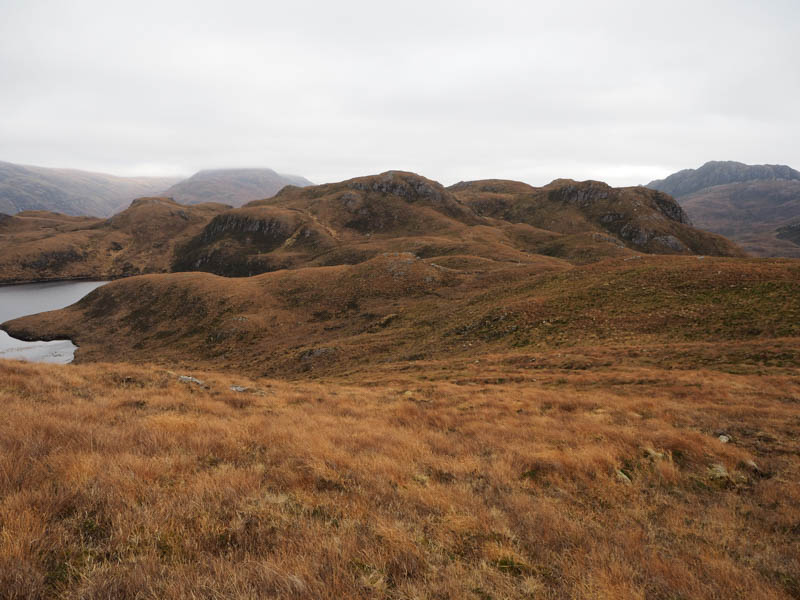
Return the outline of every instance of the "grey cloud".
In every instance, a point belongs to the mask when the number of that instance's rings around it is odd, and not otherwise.
[[[300,173],[316,181],[330,181],[391,168],[409,168],[447,183],[475,177],[508,177],[540,184],[557,177],[598,178],[617,184],[635,184],[713,159],[800,164],[800,127],[795,106],[800,87],[796,58],[800,53],[800,6],[793,1],[644,3],[631,1],[511,2],[299,2],[134,2],[5,0],[0,9],[0,160],[118,172],[184,172],[215,166],[263,166]]]

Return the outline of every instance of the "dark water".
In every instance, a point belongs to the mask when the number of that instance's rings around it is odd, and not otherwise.
[[[23,316],[63,308],[76,302],[93,290],[107,282],[85,282],[65,282],[43,283],[8,286],[0,286],[0,323]],[[5,331],[0,331],[0,359],[14,359],[38,362],[67,363],[72,361],[76,347],[71,341],[36,342],[24,342],[11,337]]]

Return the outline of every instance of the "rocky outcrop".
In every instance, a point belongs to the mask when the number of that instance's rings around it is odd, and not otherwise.
[[[675,254],[703,254],[729,256],[739,256],[743,254],[735,245],[721,237],[693,228],[687,214],[673,198],[661,192],[642,187],[613,188],[604,183],[595,181],[578,182],[561,178],[542,188],[520,185],[515,182],[483,182],[461,183],[449,188],[479,214],[516,223],[526,223],[532,226],[565,234],[592,233],[610,234],[627,247],[641,252]]]
[[[214,217],[199,234],[176,250],[171,271],[204,271],[226,276],[250,276],[283,268],[289,268],[330,247],[331,243],[329,234],[309,217],[298,211],[287,210],[275,207],[259,206],[232,210]]]
[[[386,214],[368,200],[376,195],[397,197],[410,204],[420,204],[428,206],[447,216],[466,224],[476,224],[481,221],[470,208],[466,206],[439,183],[409,172],[391,171],[379,175],[356,179],[346,183],[349,189],[366,193],[359,198],[345,194],[342,198],[350,211],[358,214],[357,218],[350,221],[352,227],[358,230],[370,230],[370,220],[376,221],[373,229],[384,230],[392,228],[392,221],[402,227],[403,215],[395,211],[396,219],[385,219]]]

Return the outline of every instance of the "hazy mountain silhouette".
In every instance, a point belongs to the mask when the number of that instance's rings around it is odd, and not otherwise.
[[[710,162],[697,169],[689,169],[678,172],[664,179],[651,182],[647,186],[674,195],[698,227],[730,237],[751,253],[762,256],[800,257],[800,246],[794,236],[787,234],[783,229],[800,219],[800,172],[784,165],[747,165],[735,162]]]
[[[174,177],[120,177],[112,175],[69,169],[59,169],[19,165],[0,161],[0,213],[13,214],[29,210],[42,210],[71,215],[109,216],[122,209],[134,199],[159,193],[181,179]]]
[[[206,202],[219,202],[237,207],[251,201],[272,197],[288,184],[301,187],[311,185],[310,181],[300,176],[280,174],[271,169],[263,168],[251,169],[222,169],[202,170],[189,178],[174,185],[162,194],[184,204],[194,204]]]

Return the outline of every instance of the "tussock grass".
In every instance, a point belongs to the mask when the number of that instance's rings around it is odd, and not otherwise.
[[[450,383],[431,370],[430,381],[399,370],[315,383],[240,379],[229,374],[195,373],[208,387],[179,382],[176,374],[157,367],[96,364],[67,367],[0,362],[0,594],[3,598],[753,598],[791,598],[800,595],[800,460],[797,437],[800,426],[800,384],[795,375],[734,375],[711,371],[667,371],[652,367],[603,367],[577,372],[551,367],[537,369],[536,380]],[[251,388],[243,393],[229,390],[235,384]],[[718,440],[719,431],[731,436],[730,444]]]

